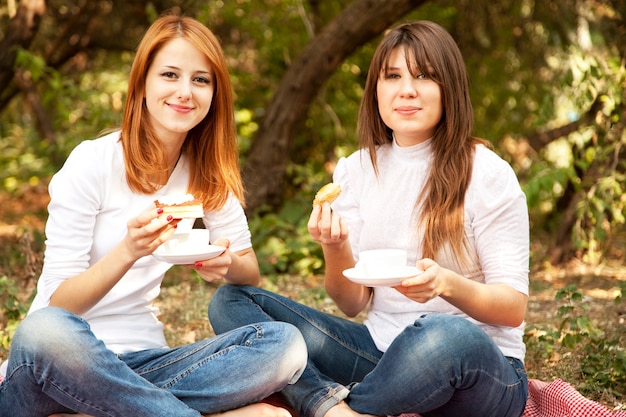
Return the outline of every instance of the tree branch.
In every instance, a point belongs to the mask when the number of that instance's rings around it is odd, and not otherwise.
[[[576,131],[583,126],[587,126],[592,124],[598,112],[602,110],[603,105],[600,99],[601,95],[600,93],[589,109],[582,117],[575,121],[563,126],[543,132],[539,132],[528,136],[526,138],[530,146],[537,152],[542,149],[551,142],[557,139],[568,135]]]
[[[283,185],[285,178],[285,170],[289,157],[289,151],[298,130],[306,119],[308,109],[323,85],[343,61],[358,48],[380,34],[392,24],[428,0],[356,0],[349,5],[304,48],[282,78],[270,103],[267,107],[267,112],[253,140],[246,164],[243,170],[243,176],[247,191],[247,212],[252,213],[264,203],[277,208],[282,202]]]

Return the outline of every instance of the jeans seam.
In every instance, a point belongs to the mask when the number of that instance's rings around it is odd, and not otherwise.
[[[195,362],[188,367],[184,371],[174,375],[172,375],[168,382],[162,385],[161,388],[168,388],[173,386],[179,381],[196,370],[200,368],[216,358],[220,357],[229,353],[242,345],[233,345],[218,351],[208,356],[201,360]],[[172,365],[171,364],[183,361],[190,357],[207,348],[214,343],[214,338],[209,338],[195,344],[196,348],[188,351],[183,355],[177,356],[158,365],[136,371],[139,376],[141,376]],[[263,337],[263,327],[252,323],[252,325],[247,326],[256,329],[256,334],[255,339],[259,339]],[[244,345],[249,347],[251,344],[250,338],[246,338]]]
[[[289,305],[282,302],[279,298],[273,297],[273,294],[268,294],[264,292],[259,292],[249,291],[250,296],[255,297],[259,296],[268,298],[275,302],[280,303],[283,307],[307,322],[316,329],[341,346],[356,355],[375,364],[381,359],[373,356],[372,356],[362,351],[353,349],[351,345],[346,345],[336,334],[330,333],[324,328],[319,326],[318,323],[301,314],[300,312],[289,307]],[[255,305],[262,310],[262,304],[254,302],[250,300],[251,304]]]

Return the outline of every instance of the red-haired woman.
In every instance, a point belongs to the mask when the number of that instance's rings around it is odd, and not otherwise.
[[[243,188],[239,170],[231,85],[221,46],[208,28],[192,18],[169,15],[161,17],[150,27],[141,41],[132,68],[121,130],[79,144],[50,183],[49,219],[46,226],[47,246],[38,291],[28,314],[14,335],[4,381],[0,386],[0,417],[40,417],[76,412],[89,416],[178,417],[225,412],[223,415],[285,417],[290,415],[285,409],[257,402],[296,380],[306,364],[306,349],[300,332],[292,325],[275,322],[253,324],[214,338],[174,348],[168,348],[153,300],[159,295],[161,282],[170,265],[150,255],[184,224],[156,207],[154,201],[165,195],[191,194],[202,201],[204,209],[203,221],[215,244],[228,248],[214,259],[194,259],[189,266],[207,281],[223,280],[233,284],[257,285],[260,275],[243,206]]]

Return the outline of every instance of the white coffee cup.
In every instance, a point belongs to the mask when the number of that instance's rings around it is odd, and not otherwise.
[[[178,221],[177,225],[175,235],[189,234],[193,228],[196,219],[185,218]]]
[[[187,232],[183,232],[181,233],[177,231],[165,244],[166,249],[170,252],[175,253],[184,253],[190,251],[196,250],[209,244],[210,232],[206,229],[191,229]]]
[[[359,257],[355,268],[361,272],[367,277],[378,277],[376,278],[391,276],[397,271],[407,265],[407,252],[400,249],[377,249],[359,252]]]

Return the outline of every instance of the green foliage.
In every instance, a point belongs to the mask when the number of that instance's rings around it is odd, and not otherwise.
[[[611,237],[624,228],[626,215],[626,202],[624,186],[626,182],[626,164],[622,155],[626,138],[624,127],[624,97],[626,93],[626,69],[618,56],[610,51],[600,49],[592,51],[570,46],[567,50],[553,52],[546,58],[555,79],[551,88],[546,85],[546,99],[536,113],[536,124],[550,126],[566,125],[583,119],[583,126],[567,136],[552,142],[540,151],[540,160],[535,161],[521,174],[535,227],[548,230],[561,221],[563,213],[556,211],[557,205],[567,187],[573,187],[577,194],[575,220],[572,229],[572,241],[588,263],[598,264],[612,244]],[[541,223],[542,218],[549,219],[551,223]]]
[[[23,306],[18,297],[20,290],[17,285],[5,275],[5,276],[0,277],[0,308],[4,315],[4,319],[8,321],[14,321],[18,319],[26,312],[26,308]]]
[[[547,361],[555,354],[563,356],[575,356],[578,360],[578,371],[581,381],[578,387],[584,394],[600,387],[619,397],[626,393],[622,392],[626,387],[626,355],[624,334],[617,329],[609,334],[598,327],[588,316],[589,307],[585,302],[583,295],[575,285],[569,285],[557,291],[554,299],[560,302],[556,313],[557,325],[535,325],[526,327],[525,340],[528,349],[538,353]],[[626,286],[621,282],[621,294],[625,294]],[[621,302],[622,297],[617,297],[615,302]]]
[[[251,218],[249,222],[262,275],[267,276],[274,281],[278,275],[289,274],[304,277],[309,276],[323,272],[323,255],[319,244],[311,240],[307,230],[307,223],[311,208],[312,199],[306,200],[301,197],[295,197],[284,205],[279,213],[269,213]]]
[[[593,264],[599,264],[608,244],[610,244],[609,235],[617,226],[625,224],[626,206],[626,191],[623,186],[626,182],[626,175],[616,173],[612,175],[599,178],[587,191],[578,206],[578,217],[573,232],[575,241],[578,247],[585,249],[587,261]]]
[[[581,186],[584,192],[582,200],[578,206],[578,216],[574,231],[574,238],[579,247],[583,247],[588,253],[589,261],[594,263],[602,255],[601,244],[607,241],[607,237],[617,226],[625,224],[626,204],[624,185],[626,181],[626,164],[620,156],[621,150],[626,143],[626,132],[624,128],[623,100],[626,93],[626,67],[615,57],[605,57],[588,54],[583,57],[575,55],[571,58],[575,61],[572,88],[582,92],[586,101],[599,100],[602,104],[601,114],[596,117],[595,128],[589,129],[571,137],[576,154],[576,164],[586,172],[595,174],[580,178]]]
[[[575,180],[575,173],[571,166],[559,166],[548,160],[544,160],[536,163],[530,167],[525,180],[523,188],[527,198],[527,203],[536,216],[543,216],[554,211],[555,207],[556,199],[561,196],[569,181]]]
[[[43,57],[32,54],[30,51],[23,49],[18,49],[15,65],[16,70],[28,72],[27,76],[34,82],[37,82],[45,76],[54,79],[58,83],[58,73],[47,67],[46,62]]]
[[[0,350],[8,351],[10,344],[11,338],[19,322],[26,312],[27,308],[20,299],[20,288],[10,279],[5,275],[0,277],[0,310],[2,314],[0,321]]]
[[[2,353],[8,351],[11,339],[19,323],[23,319],[34,296],[35,279],[41,268],[41,263],[43,256],[43,237],[39,231],[28,231],[17,229],[8,233],[5,228],[4,233],[0,233],[0,283],[0,360],[7,357]],[[30,214],[35,215],[36,209],[33,208]]]
[[[42,109],[46,114],[55,135],[44,140],[37,125],[39,121],[29,112],[24,112],[24,102],[15,99],[2,113],[0,128],[0,179],[4,189],[13,192],[18,191],[25,180],[30,186],[47,178],[59,169],[68,154],[80,141],[96,137],[100,131],[119,125],[128,68],[132,54],[119,54],[114,58],[102,53],[95,53],[90,62],[91,67],[99,70],[70,74],[48,67],[43,59],[29,51],[19,50],[15,70],[25,72],[32,81],[38,81],[37,92],[41,100]]]

